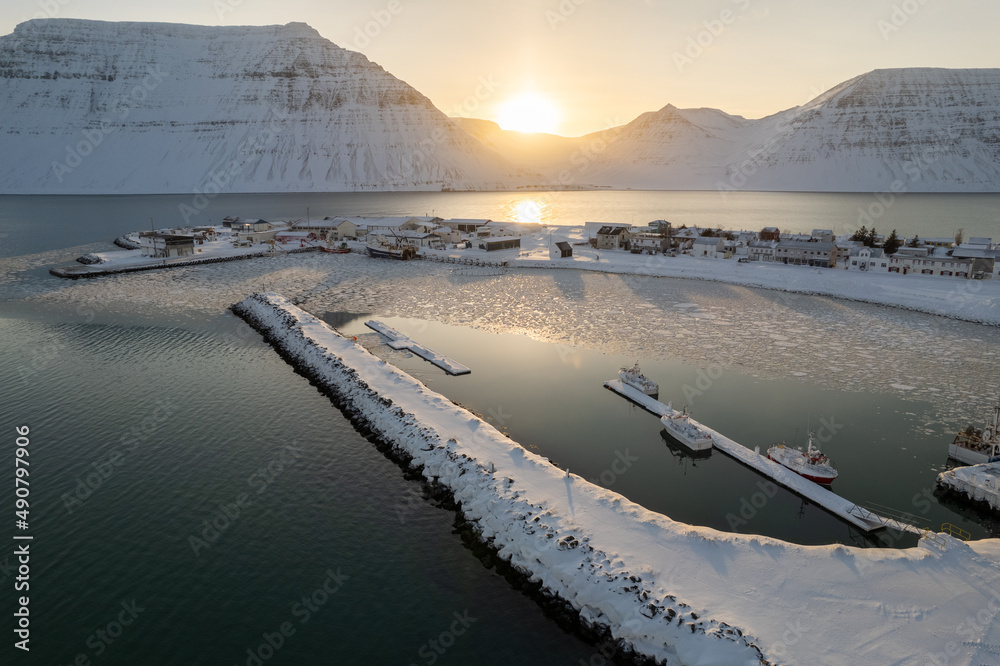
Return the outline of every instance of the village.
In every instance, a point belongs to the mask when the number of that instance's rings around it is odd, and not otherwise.
[[[83,263],[106,263],[129,259],[133,261],[165,260],[165,266],[179,259],[310,250],[363,251],[374,244],[414,248],[413,256],[427,258],[458,257],[453,250],[468,252],[464,256],[479,257],[485,253],[511,263],[516,259],[572,259],[575,248],[589,248],[599,261],[599,251],[646,255],[681,256],[847,270],[852,272],[909,274],[967,279],[988,279],[1000,277],[1000,245],[989,238],[962,238],[961,231],[953,237],[901,238],[892,233],[887,237],[863,228],[852,235],[835,236],[832,230],[814,229],[810,234],[783,232],[775,226],[756,231],[733,231],[717,228],[677,227],[662,219],[641,227],[589,221],[582,227],[546,227],[538,223],[492,221],[488,219],[446,219],[431,216],[325,217],[269,222],[261,219],[225,218],[220,225],[140,232],[126,235],[118,244],[141,252],[127,258],[106,253]]]

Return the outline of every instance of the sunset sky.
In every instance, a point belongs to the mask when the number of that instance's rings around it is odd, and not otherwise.
[[[336,44],[361,52],[429,97],[444,113],[497,120],[510,129],[519,120],[525,127],[574,136],[620,124],[670,103],[680,107],[712,107],[755,119],[807,101],[822,91],[871,69],[909,66],[1000,67],[1000,50],[996,45],[996,27],[1000,21],[1000,3],[988,0],[847,0],[834,3],[796,0],[719,0],[681,3],[652,0],[192,0],[173,0],[169,3],[141,3],[110,0],[6,0],[0,8],[0,33],[7,34],[23,19],[48,16],[110,20],[160,21],[212,25],[258,25],[304,21]]]

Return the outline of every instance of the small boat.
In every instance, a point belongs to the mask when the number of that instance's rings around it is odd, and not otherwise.
[[[683,444],[693,451],[703,451],[713,448],[713,440],[711,434],[700,428],[691,421],[686,406],[681,413],[675,412],[671,415],[665,415],[661,417],[661,422],[668,433]]]
[[[1000,421],[1000,401],[994,406],[992,422],[988,423],[982,431],[971,425],[964,430],[959,432],[949,446],[949,457],[969,465],[997,462],[1000,461]]]
[[[820,451],[813,442],[814,433],[810,431],[806,451],[790,447],[783,443],[772,446],[767,450],[767,458],[816,483],[826,485],[831,484],[838,475],[838,471],[831,464],[829,458]]]
[[[342,242],[339,246],[334,246],[333,244],[329,243],[320,246],[320,251],[328,253],[344,254],[352,252],[348,247],[346,242]]]
[[[659,388],[657,383],[647,378],[642,373],[637,362],[632,368],[622,367],[618,374],[620,379],[623,383],[632,387],[647,395],[657,397]]]

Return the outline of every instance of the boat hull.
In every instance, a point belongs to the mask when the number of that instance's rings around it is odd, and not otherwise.
[[[802,464],[802,465],[791,464],[769,451],[767,457],[774,462],[794,472],[800,476],[821,485],[830,485],[836,479],[837,473],[829,474],[807,469],[809,465]]]
[[[382,258],[400,260],[405,260],[408,258],[405,252],[401,251],[395,251],[387,249],[379,249],[368,246],[366,249],[370,258]]]
[[[969,465],[981,464],[1000,461],[1000,456],[991,456],[989,453],[976,451],[954,444],[949,444],[949,457]]]
[[[689,449],[697,452],[710,450],[714,445],[711,435],[705,434],[696,434],[687,432],[684,427],[678,427],[669,417],[663,416],[661,420],[665,430],[671,437],[679,442]]]
[[[320,246],[322,252],[338,254],[346,254],[352,251],[348,248],[329,248]]]

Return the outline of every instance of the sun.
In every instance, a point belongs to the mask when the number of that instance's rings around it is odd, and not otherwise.
[[[498,110],[496,120],[502,129],[534,133],[538,132],[553,133],[559,128],[560,114],[558,108],[551,100],[540,94],[531,92],[526,92],[510,99],[501,104]]]

